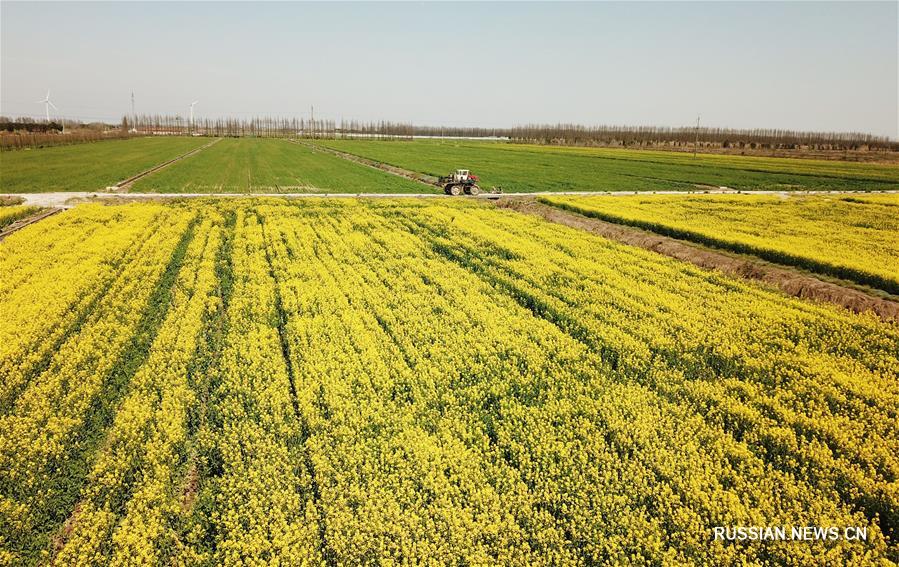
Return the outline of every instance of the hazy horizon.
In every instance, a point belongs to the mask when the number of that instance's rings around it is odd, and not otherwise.
[[[117,121],[130,112],[133,90],[138,114],[185,114],[194,99],[197,117],[308,116],[311,104],[319,118],[398,121],[426,125],[504,127],[533,123],[681,126],[692,125],[700,114],[703,126],[821,131],[857,131],[899,139],[899,37],[896,2],[584,3],[27,3],[3,1],[0,5],[0,115],[43,117],[43,106],[37,103],[49,89],[60,116],[82,121]]]

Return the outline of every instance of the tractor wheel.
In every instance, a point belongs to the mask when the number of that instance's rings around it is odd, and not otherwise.
[[[479,195],[481,191],[479,186],[475,184],[474,184],[470,186],[469,187],[467,193],[470,195],[475,196]]]
[[[461,185],[455,184],[450,186],[449,190],[449,194],[453,196],[458,196],[462,194],[462,189]]]
[[[450,195],[450,193],[451,185],[447,184],[444,188],[444,191],[446,195]]]

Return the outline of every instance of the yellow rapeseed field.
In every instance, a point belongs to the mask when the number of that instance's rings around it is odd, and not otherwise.
[[[868,285],[899,295],[899,194],[879,194],[794,196],[756,195],[650,195],[635,197],[584,197],[556,196],[540,197],[542,202],[601,219],[646,228],[660,233],[732,250],[754,254],[775,262],[789,264]]]
[[[0,247],[0,563],[77,565],[466,564],[489,565],[890,564],[899,558],[899,327],[876,318],[782,296],[777,292],[508,210],[467,201],[277,200],[255,199],[77,207],[12,235]],[[867,529],[867,541],[714,542],[715,526],[750,526],[856,526]]]

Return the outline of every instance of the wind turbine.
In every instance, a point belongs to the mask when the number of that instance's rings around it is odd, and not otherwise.
[[[193,126],[194,118],[194,106],[200,101],[196,100],[190,104],[190,124],[191,128]]]
[[[45,106],[45,114],[48,125],[50,122],[49,108],[52,106],[55,110],[59,110],[49,99],[50,95],[50,91],[48,88],[47,94],[45,98],[35,102],[39,103],[43,103]]]

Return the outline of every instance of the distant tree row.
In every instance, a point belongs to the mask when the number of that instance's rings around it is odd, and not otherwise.
[[[86,123],[69,119],[48,122],[25,117],[11,118],[0,115],[0,150],[6,150],[64,145],[74,144],[120,138],[130,135],[118,127],[98,122]]]
[[[530,125],[505,128],[425,126],[385,121],[357,121],[311,120],[303,118],[196,119],[192,125],[184,117],[153,115],[135,117],[129,127],[142,134],[185,134],[220,136],[296,137],[344,137],[355,136],[381,138],[439,137],[502,138],[520,142],[568,145],[599,145],[633,147],[691,147],[697,143],[701,148],[794,149],[808,148],[819,150],[899,150],[899,143],[886,137],[857,132],[808,132],[772,129],[745,129],[673,127],[586,126],[569,124],[549,125]],[[123,128],[129,128],[128,118],[123,121]]]
[[[776,149],[794,150],[805,148],[819,150],[899,150],[899,142],[892,141],[887,137],[858,132],[809,132],[775,129],[734,129],[724,128],[596,126],[592,127],[577,125],[561,124],[556,126],[538,125],[521,126],[510,129],[509,137],[516,140],[544,144],[643,146],[650,147],[690,147],[697,143],[701,148]]]
[[[37,132],[41,133],[46,132],[60,132],[64,129],[61,123],[53,122],[37,122],[13,121],[0,117],[0,130],[7,132]]]
[[[283,118],[261,117],[247,119],[225,118],[214,119],[197,118],[191,123],[189,119],[181,116],[159,115],[140,115],[133,117],[123,117],[121,129],[145,135],[192,135],[226,137],[307,137],[312,135],[329,137],[338,129],[333,120],[314,120],[299,118]]]
[[[854,151],[858,150],[899,151],[899,141],[893,141],[886,137],[857,132],[808,132],[772,129],[746,129],[674,127],[588,126],[569,124],[545,125],[526,125],[509,128],[495,128],[452,126],[423,126],[400,122],[319,119],[262,117],[243,118],[199,118],[191,122],[187,117],[168,115],[125,116],[119,125],[65,121],[65,134],[60,133],[60,124],[24,119],[11,119],[0,116],[0,149],[83,142],[118,137],[153,135],[187,135],[229,137],[298,137],[311,138],[366,137],[382,139],[407,139],[416,137],[497,138],[526,143],[565,145],[606,146],[684,150],[696,148],[700,151],[783,150]]]

